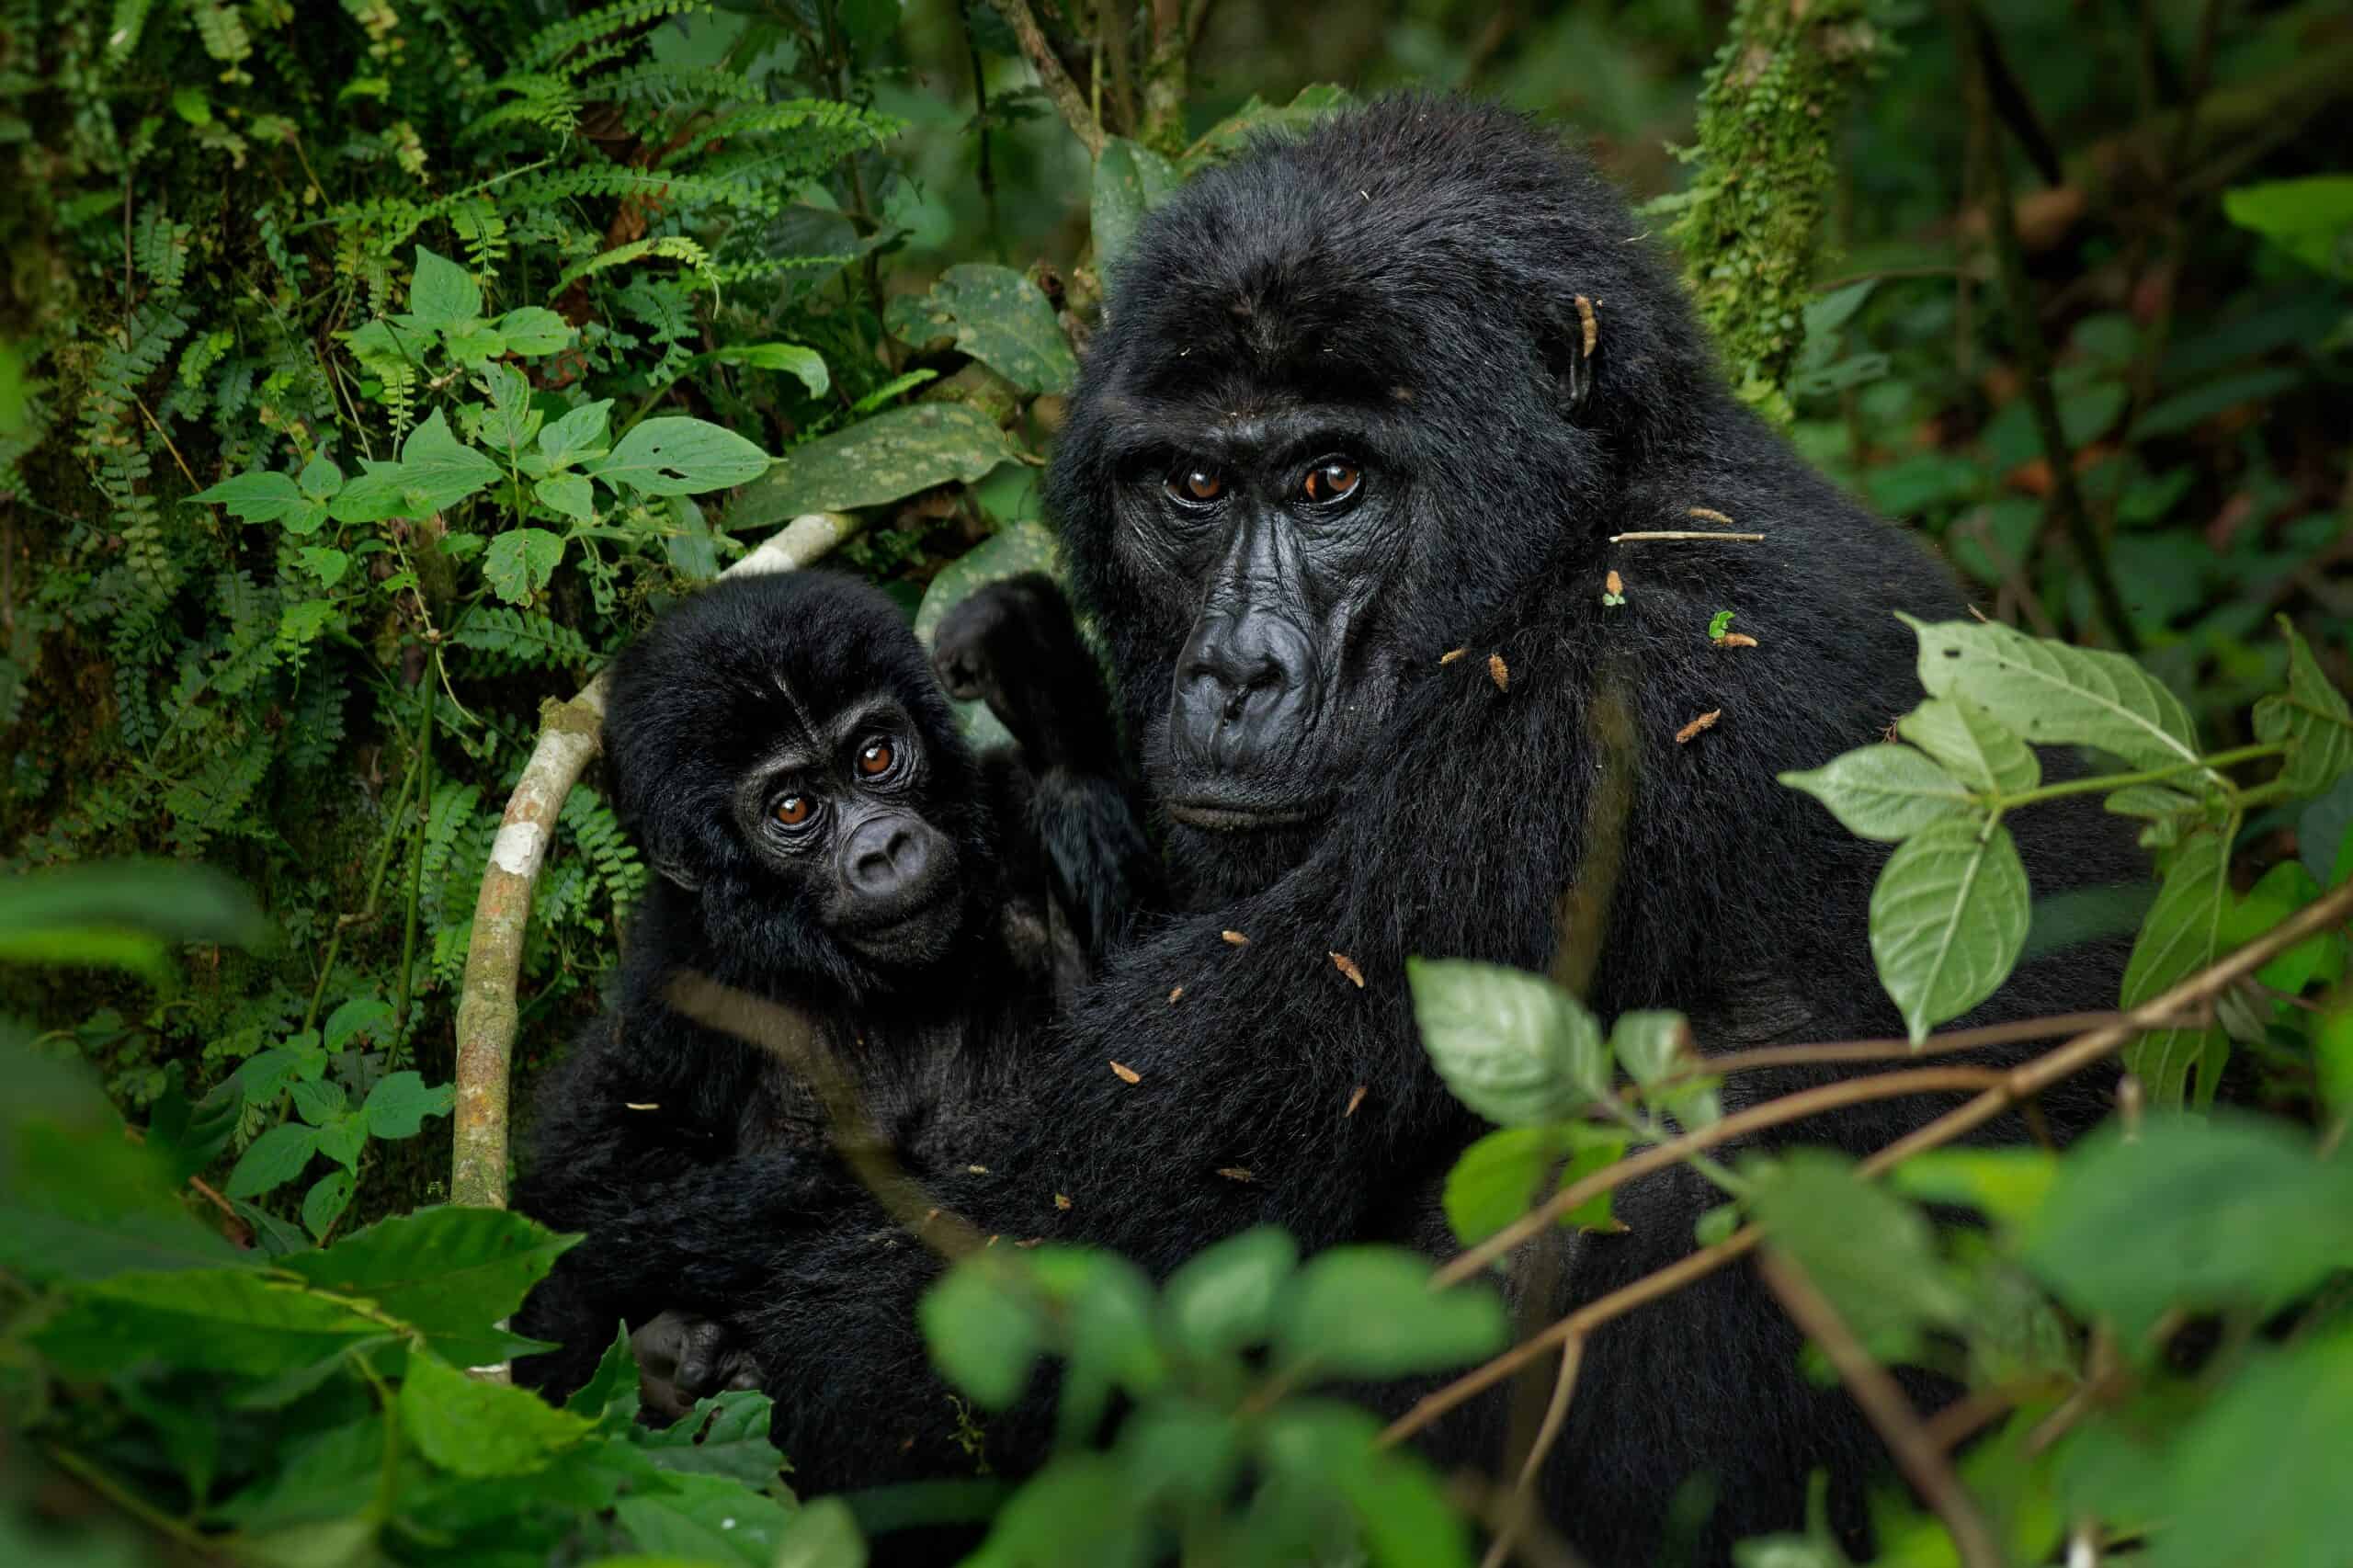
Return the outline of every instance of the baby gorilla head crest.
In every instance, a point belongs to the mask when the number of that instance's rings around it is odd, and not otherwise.
[[[1176,825],[1171,846],[1188,860],[1279,869],[1376,761],[1403,689],[1449,649],[1501,634],[1532,594],[1552,593],[1599,548],[1629,464],[1692,435],[1707,355],[1681,299],[1606,182],[1520,118],[1497,108],[1408,96],[1334,116],[1297,141],[1263,143],[1244,160],[1199,176],[1146,220],[1120,271],[1050,477],[1075,590],[1105,631],[1151,783]]]
[[[788,573],[719,582],[672,609],[620,657],[605,727],[618,804],[657,873],[694,900],[714,966],[824,981],[849,994],[886,982],[893,972],[936,963],[980,922],[974,890],[989,885],[990,847],[978,807],[979,773],[918,642],[890,599],[857,580],[824,573]]]

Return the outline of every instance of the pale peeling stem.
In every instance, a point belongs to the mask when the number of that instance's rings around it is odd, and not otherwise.
[[[506,1205],[510,1068],[518,1018],[517,982],[533,892],[552,842],[561,806],[599,745],[608,680],[602,672],[570,701],[543,705],[540,733],[506,808],[479,894],[456,1018],[457,1048],[451,1201],[460,1205],[502,1209]],[[798,568],[818,560],[857,529],[858,520],[846,513],[812,513],[796,517],[722,574],[731,577]]]

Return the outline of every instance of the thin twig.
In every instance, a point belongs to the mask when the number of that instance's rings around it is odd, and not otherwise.
[[[1904,1039],[1893,1039],[1762,1047],[1688,1060],[1668,1081],[1788,1066],[1840,1064],[1883,1060],[1904,1060],[2070,1036],[2121,1019],[2124,1015],[2111,1010],[2065,1014],[1934,1034],[1916,1045]],[[2194,1019],[2203,1016],[2194,1012],[2186,1017]]]
[[[1892,1374],[1860,1343],[1835,1307],[1789,1256],[1769,1250],[1758,1259],[1758,1273],[1800,1328],[1824,1351],[1858,1405],[1865,1412],[1903,1472],[1943,1522],[1965,1568],[2002,1568],[2001,1554],[1980,1511]]]
[[[1710,540],[1756,542],[1764,540],[1766,537],[1763,533],[1724,532],[1711,530],[1666,530],[1663,531],[1633,531],[1609,536],[1608,543],[1629,542]]]
[[[1544,1459],[1550,1454],[1563,1428],[1581,1365],[1585,1342],[1574,1336],[1562,1346],[1562,1360],[1541,1424],[1529,1449],[1517,1481],[1511,1515],[1499,1528],[1481,1568],[1500,1568],[1523,1535],[1529,1521],[1537,1517],[1535,1490]]]
[[[1086,148],[1091,159],[1100,156],[1106,139],[1104,131],[1040,27],[1026,0],[990,0],[990,4],[1006,21],[1045,91],[1068,127]]]

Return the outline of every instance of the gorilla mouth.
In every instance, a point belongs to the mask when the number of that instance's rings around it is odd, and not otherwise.
[[[1206,831],[1226,833],[1244,833],[1299,825],[1313,819],[1315,812],[1303,808],[1263,808],[1210,801],[1193,800],[1171,801],[1165,806],[1169,816],[1179,824]]]
[[[841,935],[853,946],[870,957],[886,961],[911,961],[922,960],[950,933],[960,910],[953,897],[938,896],[876,923],[844,931]]]

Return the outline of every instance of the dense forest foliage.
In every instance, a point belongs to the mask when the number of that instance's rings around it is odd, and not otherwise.
[[[468,1371],[514,1353],[503,1323],[562,1244],[451,1185],[461,1036],[503,962],[514,1014],[479,1013],[519,1089],[592,1012],[644,868],[588,771],[548,803],[551,846],[520,917],[483,893],[501,823],[543,736],[581,722],[574,697],[661,606],[790,530],[883,585],[924,631],[972,584],[1053,560],[1037,485],[1111,268],[1141,216],[1193,172],[1357,97],[1411,85],[1498,97],[1586,138],[1680,258],[1733,386],[1836,480],[1949,557],[1984,619],[1919,631],[1954,664],[1886,739],[1790,780],[1894,852],[1872,949],[1918,1046],[2035,950],[2092,930],[2138,932],[2119,1018],[2058,1020],[2027,1075],[1979,1082],[1984,1113],[1854,1173],[1828,1152],[1710,1160],[1732,1128],[1676,1019],[1598,1019],[1532,977],[1432,963],[1413,983],[1436,1068],[1498,1131],[1465,1154],[1446,1196],[1466,1245],[1609,1220],[1616,1182],[1688,1158],[1725,1189],[1700,1238],[1724,1262],[1757,1246],[1821,1361],[1880,1416],[1897,1365],[1931,1368],[1969,1391],[1935,1416],[1891,1413],[1881,1562],[2343,1563],[2353,1430],[2353,1170],[2338,1148],[2353,1107],[2353,17],[2329,0],[1581,0],[1271,6],[1235,0],[620,0],[617,5],[0,0],[0,936],[1,1551],[13,1562],[858,1563],[864,1534],[937,1518],[995,1521],[983,1562],[1472,1562],[1474,1523],[1531,1563],[1561,1560],[1499,1477],[1439,1476],[1323,1385],[1461,1369],[1479,1387],[1530,1364],[1483,1283],[1434,1293],[1421,1259],[1371,1248],[1302,1259],[1279,1233],[1242,1235],[1157,1286],[1115,1257],[1059,1248],[974,1255],[926,1301],[924,1323],[973,1435],[971,1480],[803,1500],[767,1437],[765,1395],[733,1393],[666,1432],[639,1427],[627,1346],[563,1411]],[[2008,812],[2088,790],[2141,824],[2159,875],[2129,898],[2033,900],[2001,824]],[[2113,1125],[2070,1152],[1937,1147],[2061,1076],[2120,1053],[2131,1074]],[[1063,1359],[1064,1449],[1018,1485],[986,1473],[984,1424],[1049,1356]],[[1801,1568],[1845,1561],[1824,1535],[1753,1543],[1750,1563]],[[2092,756],[2083,778],[2044,783],[2025,735]],[[1899,1045],[1866,1084],[1932,1072]],[[1113,1398],[1133,1409],[1110,1448],[1091,1443]],[[1607,1316],[1542,1328],[1552,1354]],[[1737,604],[1696,635],[1742,639]]]

